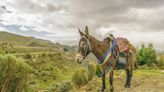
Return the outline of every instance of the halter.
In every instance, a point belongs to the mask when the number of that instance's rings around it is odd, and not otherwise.
[[[91,53],[92,50],[91,45],[89,39],[88,39],[84,36],[83,36],[87,41],[87,48],[85,48],[85,57],[87,54],[89,50]]]

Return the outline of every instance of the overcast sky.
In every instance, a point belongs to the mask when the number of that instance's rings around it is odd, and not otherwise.
[[[59,42],[65,44],[77,44],[80,36],[79,36],[77,28],[81,28],[81,30],[84,30],[85,26],[88,25],[90,33],[97,38],[100,39],[104,38],[108,33],[113,33],[117,37],[125,37],[137,46],[144,42],[145,43],[152,42],[157,49],[164,49],[164,0],[0,0],[0,30],[3,30],[22,35],[38,37],[38,38],[47,39],[52,41]]]

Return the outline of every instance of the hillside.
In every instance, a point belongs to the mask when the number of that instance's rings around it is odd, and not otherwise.
[[[35,42],[39,43],[43,45],[53,46],[54,44],[49,41],[45,40],[38,39],[33,37],[27,37],[14,34],[6,32],[1,32],[0,30],[0,41],[3,42],[7,42],[11,44],[21,46],[19,45],[24,46],[28,46],[30,43]]]
[[[50,41],[36,38],[32,37],[22,36],[11,33],[0,31],[0,46],[6,49],[8,49],[8,51],[6,52],[11,53],[24,53],[39,52],[52,52],[65,51],[69,51],[67,50],[71,51],[75,49],[72,49],[72,47],[64,45],[62,45],[58,43],[56,43],[56,44]]]
[[[30,79],[28,83],[30,92],[35,92],[39,90],[47,90],[51,88],[51,85],[56,84],[60,84],[62,81],[67,80],[67,81],[71,79],[71,75],[75,72],[74,71],[77,67],[76,63],[74,60],[74,55],[72,52],[73,49],[69,46],[58,44],[56,44],[46,40],[39,39],[32,37],[27,37],[14,34],[6,32],[0,32],[0,53],[6,54],[10,54],[17,57],[17,58],[21,58],[23,60],[29,65],[32,67],[32,70],[30,74]]]

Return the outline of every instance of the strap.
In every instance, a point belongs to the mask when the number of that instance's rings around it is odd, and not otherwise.
[[[108,56],[109,58],[109,54],[110,55],[112,50],[116,45],[116,39],[113,39],[112,45],[111,49],[110,47],[109,49],[104,56],[98,63],[98,64],[102,64],[107,58]]]

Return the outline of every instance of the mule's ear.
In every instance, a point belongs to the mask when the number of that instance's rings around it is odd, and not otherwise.
[[[88,27],[86,25],[85,31],[85,35],[89,38],[89,34]]]
[[[78,30],[81,36],[85,35],[83,34],[85,33],[81,32],[81,31],[78,27]]]

